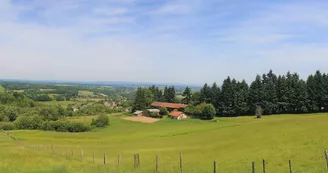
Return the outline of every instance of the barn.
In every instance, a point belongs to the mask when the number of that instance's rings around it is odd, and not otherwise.
[[[179,103],[175,103],[159,102],[154,102],[150,105],[155,108],[159,108],[164,107],[168,109],[169,111],[177,109],[183,109],[189,105]]]

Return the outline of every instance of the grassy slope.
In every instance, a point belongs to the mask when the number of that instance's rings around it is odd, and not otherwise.
[[[265,117],[259,120],[253,117],[221,118],[219,122],[201,121],[192,119],[184,121],[165,120],[152,124],[144,124],[122,120],[118,117],[111,117],[112,125],[104,129],[98,129],[92,132],[75,134],[38,131],[14,131],[17,137],[25,141],[25,149],[19,146],[6,136],[2,135],[0,143],[6,147],[1,146],[0,152],[0,172],[17,172],[17,169],[33,172],[38,170],[45,171],[58,170],[76,172],[103,172],[102,158],[105,151],[108,155],[108,160],[111,172],[118,172],[114,166],[118,154],[122,154],[122,162],[124,169],[120,172],[130,172],[133,168],[133,153],[139,153],[141,158],[141,172],[154,172],[154,160],[156,155],[160,155],[160,168],[162,172],[178,172],[178,159],[180,150],[184,153],[184,172],[212,172],[212,160],[218,160],[219,172],[250,172],[250,162],[255,160],[257,171],[261,168],[260,164],[262,157],[267,160],[267,172],[288,172],[288,159],[293,161],[294,172],[326,172],[325,161],[323,154],[328,145],[328,114],[311,115],[289,115]],[[52,156],[48,152],[35,150],[37,144],[54,145],[56,155]],[[74,156],[68,159],[61,155],[62,147],[64,151],[74,149]],[[83,162],[79,161],[80,147],[84,150],[85,157]],[[96,165],[91,164],[93,151],[96,153]],[[33,154],[33,158],[29,159],[29,154]]]

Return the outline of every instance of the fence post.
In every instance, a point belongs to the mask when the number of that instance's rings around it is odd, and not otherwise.
[[[262,161],[263,169],[263,173],[266,173],[266,163],[264,159]]]
[[[217,161],[214,161],[214,173],[217,173]]]
[[[134,169],[136,169],[136,154],[134,154]]]
[[[83,149],[81,147],[80,154],[81,156],[81,160],[83,160],[83,154],[84,156]]]
[[[95,164],[95,152],[93,152],[93,164]]]
[[[253,160],[252,165],[252,173],[255,173],[255,162]]]
[[[328,170],[328,154],[327,149],[324,153],[325,155],[327,168]]]
[[[121,159],[121,155],[119,153],[118,158],[118,168],[120,165]]]
[[[156,159],[156,172],[158,172],[159,166],[159,158],[157,154]]]
[[[52,144],[51,147],[53,154],[55,153],[55,152]]]
[[[104,164],[107,164],[107,156],[105,152],[104,155]]]
[[[66,147],[66,157],[68,157],[68,149]]]
[[[292,164],[290,159],[289,161],[289,167],[290,173],[292,173]]]
[[[71,153],[72,158],[74,155],[74,150],[72,148]]]
[[[137,167],[140,168],[140,157],[138,153],[137,156]]]
[[[180,152],[180,173],[183,173],[183,169],[182,160],[182,152]]]

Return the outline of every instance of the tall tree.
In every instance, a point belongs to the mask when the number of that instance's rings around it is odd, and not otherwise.
[[[250,86],[249,93],[248,102],[249,100],[249,108],[250,110],[254,110],[253,113],[258,105],[263,107],[263,101],[265,98],[264,91],[264,87],[262,82],[261,77],[260,75],[257,75],[255,81],[252,82]]]
[[[247,115],[245,114],[249,113],[248,100],[248,95],[249,89],[248,85],[244,79],[242,82],[238,82],[237,85],[237,89],[235,95],[235,105],[236,115]]]
[[[211,103],[212,95],[211,89],[206,82],[205,84],[201,90],[200,89],[201,98],[202,102],[209,103]]]
[[[219,87],[218,87],[216,83],[213,83],[212,87],[211,88],[211,93],[212,97],[211,100],[211,104],[216,108],[214,109],[219,110],[220,106],[220,97],[221,91]]]
[[[228,78],[224,80],[222,86],[220,99],[222,104],[219,106],[221,106],[219,109],[219,114],[225,116],[234,116],[235,114],[235,100],[237,96],[235,94],[236,85],[236,81],[233,79],[232,81],[230,77],[228,77]]]
[[[186,104],[189,104],[191,101],[192,97],[192,93],[190,88],[188,87],[186,87],[182,95],[186,98],[183,98],[182,102]]]
[[[270,115],[275,113],[278,112],[278,107],[277,103],[278,101],[276,88],[277,86],[277,76],[270,70],[268,74],[264,74],[262,77],[262,81],[264,89],[263,94],[263,100],[262,101],[265,113]]]

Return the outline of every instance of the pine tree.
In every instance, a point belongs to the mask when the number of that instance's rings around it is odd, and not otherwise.
[[[211,89],[206,82],[205,84],[201,90],[200,89],[201,98],[202,102],[209,103],[211,103],[212,96]]]
[[[261,76],[257,75],[256,80],[251,83],[249,91],[249,95],[248,99],[249,103],[249,109],[251,110],[255,110],[257,106],[262,106],[263,108],[264,92],[264,88],[261,80]]]
[[[244,79],[242,82],[238,82],[237,84],[236,99],[235,110],[236,108],[236,115],[247,115],[248,112],[249,114],[248,99],[248,95],[249,89],[248,85]]]
[[[265,100],[262,100],[265,113],[270,115],[275,113],[278,112],[278,107],[277,103],[278,101],[276,88],[277,86],[277,78],[275,74],[274,74],[271,69],[268,74],[264,74],[262,77],[262,81],[264,89],[263,94],[264,94],[263,99]]]
[[[234,87],[232,82],[229,76],[228,78],[223,81],[221,93],[221,99],[220,99],[222,102],[221,106],[219,110],[220,110],[220,114],[221,114],[224,116],[232,116],[235,114],[234,105],[234,100],[236,96],[234,94]]]
[[[182,95],[186,98],[183,98],[182,102],[186,104],[189,104],[191,102],[192,96],[191,89],[188,87],[186,87]]]
[[[216,83],[213,83],[212,87],[211,88],[211,103],[215,108],[217,112],[218,113],[219,113],[218,111],[220,107],[220,97],[221,91],[219,87],[218,87]]]
[[[288,89],[287,85],[287,81],[285,76],[279,76],[277,82],[277,91],[278,107],[278,112],[276,113],[283,113],[287,112],[288,106],[289,106],[287,94]]]

